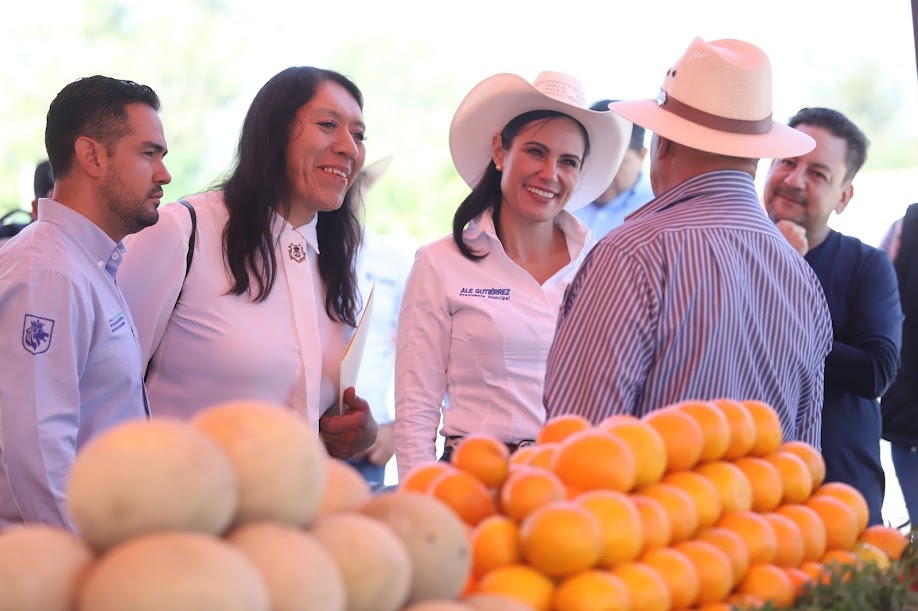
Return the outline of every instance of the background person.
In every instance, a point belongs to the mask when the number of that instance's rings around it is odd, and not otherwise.
[[[648,179],[642,170],[642,165],[648,149],[644,145],[645,129],[635,123],[632,127],[630,140],[621,164],[607,189],[592,202],[574,212],[575,216],[591,229],[596,240],[600,239],[610,231],[624,222],[626,216],[638,209],[653,198],[653,192]],[[614,100],[602,100],[591,105],[591,110],[608,112],[609,105]]]
[[[817,147],[802,155],[773,159],[768,173],[763,194],[765,209],[773,222],[788,221],[804,229],[807,247],[803,254],[822,285],[832,319],[833,346],[825,361],[825,390],[822,417],[821,447],[826,466],[826,481],[840,481],[856,487],[867,500],[870,524],[880,524],[886,479],[880,459],[881,419],[878,398],[887,388],[898,370],[902,328],[902,315],[895,272],[886,253],[831,229],[828,224],[831,213],[842,214],[854,193],[853,179],[867,158],[868,141],[863,132],[842,113],[828,108],[803,108],[790,119],[789,125],[813,137]]]
[[[546,417],[541,402],[546,354],[556,325],[558,303],[590,245],[589,232],[569,211],[589,202],[609,184],[625,151],[630,125],[614,113],[587,110],[580,82],[564,73],[541,72],[531,84],[515,74],[497,74],[482,81],[467,94],[454,115],[450,131],[450,149],[456,169],[472,190],[454,213],[453,234],[419,249],[410,274],[399,318],[396,363],[396,452],[400,478],[418,465],[436,460],[435,447],[442,409],[445,459],[462,436],[484,432],[514,447],[535,438]]]
[[[353,390],[345,391],[346,414],[338,414],[340,360],[357,320],[359,296],[354,267],[360,236],[357,203],[351,188],[363,165],[365,129],[361,91],[342,74],[313,67],[290,67],[271,78],[256,95],[243,122],[234,168],[220,189],[186,197],[197,213],[197,233],[192,261],[186,277],[186,259],[191,228],[189,211],[179,203],[163,206],[161,222],[131,239],[121,285],[129,304],[134,308],[145,360],[149,359],[147,386],[154,414],[186,418],[213,404],[227,400],[256,399],[287,405],[319,431],[331,456],[345,459],[368,447],[376,437],[376,424],[365,401],[356,397]]]
[[[882,417],[882,437],[890,442],[891,457],[912,525],[918,524],[918,416],[918,330],[918,203],[909,206],[904,217],[895,222],[880,246],[893,261],[897,277],[900,302],[905,317],[902,328],[901,363],[894,379],[882,398],[880,405]]]
[[[560,312],[558,330],[549,356],[544,396],[549,417],[573,412],[597,423],[612,414],[627,413],[639,416],[684,399],[754,399],[766,402],[778,412],[785,436],[819,445],[824,359],[831,346],[831,319],[819,283],[810,267],[792,250],[761,207],[753,182],[759,157],[801,155],[815,146],[810,136],[771,120],[772,86],[770,60],[760,48],[739,40],[704,41],[695,37],[682,57],[668,69],[657,99],[614,103],[611,110],[654,132],[651,144],[651,182],[656,198],[629,217],[628,222],[609,233],[594,247],[567,293]]]
[[[125,251],[122,241],[124,237],[156,222],[164,185],[172,180],[162,160],[168,149],[158,113],[160,102],[152,88],[129,81],[97,76],[75,80],[61,90],[49,107],[44,141],[56,180],[52,199],[39,199],[37,219],[0,249],[0,353],[4,354],[0,375],[0,514],[0,529],[14,523],[41,523],[73,529],[65,504],[66,482],[77,451],[93,437],[119,423],[146,417],[149,413],[143,385],[141,350],[131,316],[115,279]]]
[[[395,453],[394,399],[393,390],[398,316],[410,264],[398,249],[385,238],[364,225],[362,243],[358,254],[357,271],[361,295],[365,300],[370,290],[374,291],[374,307],[356,387],[366,399],[378,424],[377,438],[372,446],[349,461],[369,483],[384,484],[386,466]],[[393,158],[389,156],[365,166],[355,187],[359,189],[362,207],[369,190],[385,172]]]

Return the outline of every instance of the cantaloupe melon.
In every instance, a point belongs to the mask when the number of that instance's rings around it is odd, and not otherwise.
[[[470,607],[475,611],[535,611],[532,607],[520,601],[507,597],[489,594],[480,593],[478,594],[473,594],[462,599],[462,602]]]
[[[403,611],[476,611],[471,607],[458,601],[448,600],[429,600],[414,603],[409,606],[404,608]]]
[[[272,603],[272,611],[344,611],[346,603],[343,577],[330,553],[309,534],[302,529],[271,522],[251,522],[236,528],[227,535],[225,539],[240,549],[258,569],[267,587]]]
[[[222,533],[229,525],[235,513],[238,493],[236,476],[229,458],[213,440],[183,421],[164,418],[124,423],[106,431],[85,445],[77,455],[68,483],[67,508],[80,536],[95,549],[103,550],[133,536],[160,530],[186,530],[212,534]]]
[[[317,519],[310,529],[320,543],[330,552],[342,573],[347,593],[347,611],[397,611],[406,603],[409,592],[412,570],[410,557],[403,543],[389,528],[379,521],[358,513],[336,513]]]
[[[266,586],[256,568],[239,549],[217,537],[189,532],[162,532],[137,537],[112,548],[97,561],[88,574],[79,596],[79,611],[269,611],[271,606]]]
[[[471,554],[469,541],[463,521],[443,503],[433,497],[413,492],[393,492],[374,496],[360,508],[360,512],[384,523],[404,542],[412,561],[412,583],[408,601],[413,602],[431,599],[455,599],[463,589],[471,570]]]
[[[359,507],[369,500],[372,495],[368,484],[361,474],[352,466],[341,460],[330,457],[326,460],[326,479],[324,493],[316,517],[319,517],[333,513],[351,511]]]
[[[44,525],[13,526],[0,533],[0,609],[15,611],[70,611],[75,608],[79,581],[93,560],[92,553],[84,543],[67,531]]]
[[[213,406],[198,413],[190,423],[212,437],[229,456],[239,481],[239,502],[235,521],[236,525],[251,521],[275,521],[296,526],[305,526],[312,520],[320,504],[325,486],[327,453],[315,430],[311,429],[305,420],[282,406],[258,401],[232,401]]]

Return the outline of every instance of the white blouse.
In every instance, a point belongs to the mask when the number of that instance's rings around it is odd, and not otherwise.
[[[545,418],[542,395],[547,356],[553,339],[561,300],[593,240],[590,232],[581,222],[565,211],[554,222],[564,232],[571,261],[542,285],[509,258],[496,234],[490,210],[471,221],[463,236],[474,252],[489,252],[488,256],[475,263],[462,255],[450,235],[419,249],[408,280],[399,317],[396,359],[396,450],[400,478],[417,465],[435,461],[435,442],[443,405],[443,436],[460,436],[481,432],[510,443],[535,438]]]
[[[222,235],[228,216],[221,193],[210,192],[186,198],[194,207],[197,215],[197,233],[192,265],[183,286],[191,224],[189,211],[178,202],[161,207],[158,223],[124,240],[127,251],[117,279],[131,310],[141,341],[144,360],[151,359],[146,385],[153,415],[187,417],[217,402],[239,399],[255,399],[284,404],[303,416],[317,429],[319,417],[338,400],[339,361],[354,328],[331,320],[325,312],[324,289],[317,267],[316,217],[308,224],[294,229],[280,215],[275,215],[274,232],[278,265],[275,285],[265,300],[257,304],[244,295],[227,294],[232,281],[224,263]]]

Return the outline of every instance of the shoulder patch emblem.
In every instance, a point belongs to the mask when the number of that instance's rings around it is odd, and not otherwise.
[[[50,346],[54,324],[53,320],[33,315],[26,314],[24,320],[24,325],[22,338],[22,342],[25,349],[33,354],[39,354],[47,351]]]

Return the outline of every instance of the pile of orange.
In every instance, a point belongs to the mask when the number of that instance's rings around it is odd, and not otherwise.
[[[595,426],[578,416],[563,416],[547,421],[534,444],[510,455],[503,443],[484,436],[467,437],[453,452],[452,464],[437,463],[416,468],[400,486],[433,495],[451,507],[468,524],[473,553],[473,573],[465,591],[510,596],[539,611],[578,611],[595,608],[646,611],[674,609],[729,609],[731,605],[791,604],[810,581],[824,579],[832,563],[852,566],[864,562],[882,563],[899,557],[908,540],[899,531],[881,526],[867,527],[867,504],[856,488],[840,483],[824,483],[825,463],[816,448],[798,441],[785,442],[777,413],[763,402],[725,400],[685,401],[639,417],[615,415]]]

